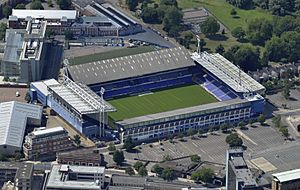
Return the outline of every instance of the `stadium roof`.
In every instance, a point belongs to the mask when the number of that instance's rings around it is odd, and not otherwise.
[[[215,76],[226,84],[230,86],[234,91],[239,92],[245,93],[250,92],[255,92],[264,91],[265,87],[256,81],[236,66],[225,58],[219,54],[209,54],[205,52],[203,52],[199,57],[199,55],[195,53],[192,57],[194,60],[206,69],[215,75]]]
[[[28,17],[36,18],[55,19],[60,19],[64,18],[71,19],[76,19],[77,15],[77,11],[75,10],[31,10],[17,9],[13,9],[12,12],[11,16],[16,16],[16,17],[24,19]]]
[[[218,102],[207,104],[190,107],[186,108],[178,109],[170,111],[158,113],[142,116],[137,117],[123,120],[115,123],[125,126],[142,122],[157,120],[170,117],[193,113],[203,111],[208,111],[212,109],[222,108],[223,107],[242,103],[249,102],[249,100],[236,98],[231,100]]]
[[[82,85],[79,85],[69,79],[69,78],[65,77],[64,82],[63,84],[50,82],[50,83],[51,84],[47,85],[50,92],[55,94],[61,98],[78,112],[81,114],[87,114],[96,113],[100,111],[101,110],[109,111],[113,111],[116,109],[115,108],[104,100],[101,99],[98,95]],[[47,84],[47,80],[43,83]]]
[[[0,145],[8,145],[16,147],[22,147],[22,144],[24,136],[26,126],[28,118],[33,119],[40,120],[42,115],[42,108],[41,106],[24,103],[12,101],[10,102],[6,102],[0,103]]]
[[[294,169],[296,170],[292,170],[279,173],[273,174],[273,177],[280,181],[281,183],[284,182],[300,179],[300,169]]]
[[[74,81],[81,82],[88,85],[93,84],[122,79],[143,75],[176,69],[195,65],[188,52],[185,48],[178,47],[177,48],[167,49],[134,55],[111,59],[93,62],[79,65],[71,66],[68,69],[71,76]]]

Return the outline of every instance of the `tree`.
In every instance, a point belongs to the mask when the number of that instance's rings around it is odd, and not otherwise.
[[[133,165],[135,166],[133,166],[136,171],[139,171],[140,168],[144,166],[144,164],[142,162],[138,161]]]
[[[275,126],[276,128],[280,128],[281,126],[281,116],[279,115],[277,116],[276,116],[272,118],[272,122]]]
[[[254,119],[250,119],[249,121],[249,125],[251,128],[254,122],[255,122]]]
[[[116,150],[116,149],[115,145],[111,142],[108,147],[108,151],[112,152]]]
[[[57,4],[59,5],[60,9],[65,10],[71,9],[72,3],[72,1],[70,0],[57,0]]]
[[[8,5],[5,5],[2,9],[2,13],[4,16],[4,17],[8,18],[9,16],[10,14],[11,16],[12,11],[12,7]]]
[[[195,171],[197,172],[192,173],[191,179],[198,182],[201,181],[202,181],[206,183],[211,183],[213,179],[214,173],[212,169],[208,168],[200,168],[202,169]]]
[[[169,181],[173,180],[175,176],[174,175],[174,171],[173,170],[169,168],[167,168],[163,169],[163,171],[161,177],[165,180]]]
[[[135,174],[134,169],[133,171],[132,167],[128,167],[125,169],[125,173],[131,176]]]
[[[8,161],[8,159],[6,155],[1,153],[0,154],[0,161]]]
[[[253,48],[253,47],[245,45],[246,46],[239,46],[237,50],[233,56],[234,56],[234,63],[240,66],[240,68],[241,68],[246,71],[256,71],[259,67],[260,69],[260,52]]]
[[[197,132],[195,129],[191,128],[189,128],[188,131],[188,135],[191,136],[195,135]]]
[[[289,86],[288,82],[286,82],[282,92],[284,98],[288,100],[290,97],[290,84]]]
[[[172,159],[173,158],[169,155],[164,155],[163,157],[163,161],[171,161]]]
[[[272,12],[272,14],[276,15],[283,16],[292,12],[294,12],[295,8],[295,0],[269,0],[269,8]]]
[[[152,7],[146,7],[142,9],[142,12],[140,16],[143,20],[145,23],[156,24],[160,24],[162,22],[159,14],[157,10],[158,9],[156,9]]]
[[[216,34],[220,29],[220,25],[217,21],[217,20],[212,17],[208,17],[200,26],[202,34],[203,33],[207,36],[211,36]]]
[[[205,40],[201,38],[200,41],[199,46],[200,44],[200,52],[202,52],[204,48],[204,47],[206,44]]]
[[[226,123],[222,123],[224,124],[221,124],[220,129],[221,129],[223,133],[226,133],[229,127],[230,126]]]
[[[204,130],[203,129],[199,129],[198,132],[198,133],[201,138],[204,133]]]
[[[269,40],[267,41],[265,46],[268,57],[270,61],[274,61],[277,62],[281,60],[283,58],[287,57],[287,44],[280,38],[276,36],[274,36]]]
[[[139,168],[138,173],[140,176],[147,176],[148,174],[148,173],[147,169],[143,166]]]
[[[177,37],[179,34],[180,29],[181,31],[181,26],[180,24],[182,20],[183,16],[183,13],[177,8],[173,6],[171,7],[170,7],[165,10],[163,22],[163,29],[167,32],[169,36],[173,37]]]
[[[113,156],[113,160],[118,166],[122,165],[122,164],[125,160],[125,159],[123,151],[117,150],[115,151],[114,152]]]
[[[74,36],[72,31],[68,30],[67,29],[64,33],[65,37],[66,40],[70,40],[73,39]]]
[[[262,125],[263,125],[266,119],[265,118],[264,114],[260,114],[257,119],[258,122]]]
[[[124,149],[129,152],[133,150],[132,149],[134,148],[134,146],[131,136],[128,136],[125,140],[123,146]]]
[[[237,14],[237,11],[233,8],[230,13],[234,18]]]
[[[47,3],[49,7],[53,7],[53,3],[52,0],[48,0]]]
[[[215,52],[220,54],[220,56],[221,54],[222,56],[225,51],[225,49],[223,45],[221,44],[220,44],[216,47]]]
[[[54,36],[55,35],[55,31],[52,29],[48,29],[50,30],[46,30],[45,34],[48,39]]]
[[[40,0],[33,0],[30,5],[30,9],[40,10],[44,10],[44,6],[43,8],[42,4]]]
[[[80,146],[81,142],[81,138],[77,133],[74,137],[74,141],[78,148]]]
[[[163,171],[163,168],[161,167],[157,164],[155,164],[151,169],[151,171],[157,174],[157,175],[161,175]]]
[[[17,4],[15,8],[16,9],[26,9],[25,4],[21,3],[19,4]]]
[[[25,99],[25,100],[28,104],[31,100],[31,97],[29,91],[27,91],[24,99]]]
[[[173,6],[177,7],[177,0],[160,0],[160,4],[162,5]]]
[[[287,127],[280,127],[279,130],[285,138],[288,138],[290,134],[289,133]]]
[[[138,4],[138,0],[126,0],[126,4],[131,11],[135,11],[136,8]]]
[[[0,23],[0,40],[3,40],[5,37],[6,30],[7,28],[7,24],[5,23]],[[6,79],[9,77],[5,76],[4,78]],[[4,79],[2,80],[6,81]]]
[[[227,0],[225,1],[231,4],[236,7],[243,9],[248,9],[252,7],[252,0]]]
[[[241,138],[235,133],[231,134],[226,137],[226,143],[229,144],[230,147],[242,146],[243,144],[243,142]]]
[[[271,21],[267,20],[264,18],[258,18],[260,19],[255,19],[249,22],[247,29],[247,37],[253,45],[264,45],[265,41],[269,40],[272,36],[273,28]]]
[[[192,162],[200,162],[201,160],[200,156],[198,155],[193,155],[190,157]]]
[[[242,121],[238,123],[238,127],[241,129],[245,128],[244,127],[244,123]]]
[[[246,33],[242,27],[237,27],[233,29],[232,32],[233,37],[237,38],[239,41],[243,39],[244,39],[244,38],[246,35]]]

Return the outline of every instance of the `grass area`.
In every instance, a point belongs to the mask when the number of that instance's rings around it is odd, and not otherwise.
[[[235,28],[239,26],[246,28],[248,21],[249,21],[256,18],[261,18],[272,19],[272,14],[264,10],[260,9],[247,10],[239,9],[231,5],[224,0],[177,0],[178,2],[179,7],[183,9],[191,8],[204,7],[206,8],[224,24],[229,30],[233,30]],[[230,15],[230,11],[232,10],[234,7],[237,12],[237,16],[240,18],[234,18]]]
[[[176,88],[168,89],[160,91],[157,91],[152,94],[147,94],[140,96],[134,96],[117,99],[108,102],[117,108],[117,112],[110,113],[109,115],[112,119],[116,121],[140,116],[150,114],[158,113],[172,110],[182,108],[194,106],[209,103],[215,102],[218,100],[198,85],[190,85]]]
[[[151,46],[138,46],[140,47],[132,48],[126,48],[115,50],[89,55],[77,57],[75,57],[69,60],[70,64],[71,65],[75,65],[87,63],[91,62],[96,61],[102,60],[115,58],[125,56],[132,55],[149,52],[154,51],[155,51],[155,47]]]

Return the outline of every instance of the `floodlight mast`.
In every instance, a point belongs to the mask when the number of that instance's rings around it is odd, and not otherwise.
[[[100,128],[99,133],[99,137],[103,137],[104,135],[104,130],[105,114],[105,109],[103,105],[101,104],[100,108],[99,109],[99,130]],[[100,92],[100,97],[102,102],[103,102],[104,98],[103,98],[105,90],[103,87],[101,87]]]
[[[197,50],[198,55],[202,56],[201,55],[201,50],[202,52],[200,45],[201,39],[199,35],[196,35],[197,40],[198,44],[196,45],[198,45]]]

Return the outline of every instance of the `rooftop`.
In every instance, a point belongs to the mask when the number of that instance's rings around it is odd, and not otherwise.
[[[96,152],[94,147],[90,148],[86,148],[76,149],[74,150],[61,152],[57,153],[57,156],[58,160],[62,159],[72,159],[77,160],[75,159],[82,160],[80,159],[87,160],[96,160],[100,162],[101,156],[101,154]]]
[[[277,173],[273,174],[274,179],[277,180],[282,183],[285,182],[286,182],[294,180],[300,180],[300,169],[294,169],[296,170],[284,171],[286,172]]]
[[[61,132],[65,131],[64,128],[63,128],[59,126],[60,127],[56,127],[47,129],[40,129],[32,132],[33,135],[35,136],[48,135],[54,133]]]
[[[123,79],[133,77],[171,70],[187,67],[195,65],[188,52],[185,48],[178,47],[177,48],[167,49],[134,55],[100,61],[78,65],[70,66],[68,70],[74,81],[81,82],[88,85]]]
[[[193,54],[192,59],[193,59],[202,66],[209,71],[226,84],[228,85],[236,92],[246,93],[251,92],[256,92],[265,90],[265,87],[263,86],[248,75],[232,63],[225,58],[219,54],[209,54],[206,52],[204,52],[200,55],[196,54],[198,53]]]
[[[0,162],[0,170],[3,169],[16,170],[15,180],[16,179],[20,180],[23,179],[30,179],[32,177],[33,171],[33,164],[31,163],[12,162]]]
[[[20,30],[8,29],[6,33],[6,42],[4,55],[3,60],[5,62],[15,62],[15,63],[19,62],[20,54],[21,50],[22,52],[22,48],[24,37],[24,35],[26,31],[21,29]]]
[[[61,19],[65,18],[70,19],[76,19],[77,15],[77,11],[75,10],[31,10],[17,9],[13,9],[11,15],[19,18],[24,19],[28,17],[35,18],[54,19]]]
[[[128,119],[126,119],[122,121],[116,122],[119,124],[124,126],[137,123],[148,121],[157,120],[164,118],[181,115],[187,114],[204,111],[205,110],[207,114],[210,111],[208,110],[213,110],[218,108],[222,108],[226,106],[235,105],[248,102],[248,100],[242,99],[236,98],[238,99],[233,99],[231,100],[218,102],[207,104],[196,106],[185,108],[174,110],[166,112],[159,113],[142,116]]]
[[[33,119],[40,120],[42,115],[42,107],[37,105],[30,104],[12,101],[8,102],[0,103],[0,144],[13,146],[18,147],[22,147],[23,140],[26,126],[27,122],[27,119]]]
[[[49,175],[46,187],[56,189],[65,188],[67,187],[71,189],[78,189],[85,190],[83,189],[90,190],[99,190],[99,185],[97,181],[87,181],[73,180],[69,180],[68,176],[68,172],[66,175],[65,180],[61,180],[62,173],[67,171],[68,170],[73,173],[90,174],[104,174],[105,168],[103,167],[82,166],[78,166],[70,165],[71,166],[65,165],[60,165],[56,164],[52,166],[51,172]]]

